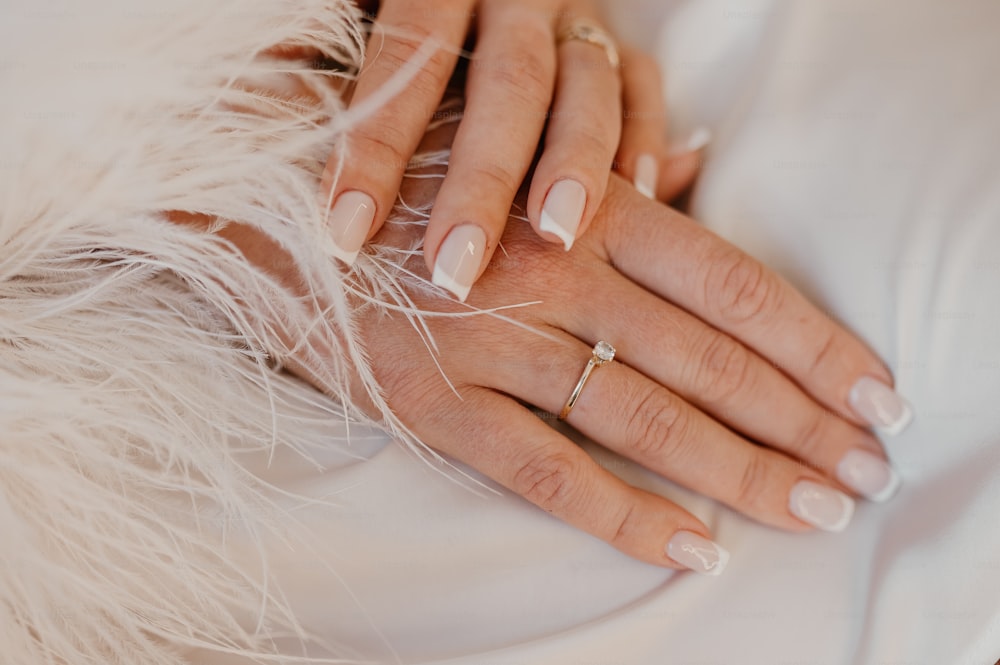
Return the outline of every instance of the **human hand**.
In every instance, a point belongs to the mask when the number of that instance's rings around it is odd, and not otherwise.
[[[368,61],[358,77],[350,108],[357,111],[413,66],[412,78],[401,92],[367,114],[350,130],[327,164],[322,186],[328,197],[332,252],[351,265],[364,242],[379,230],[392,207],[406,167],[435,113],[470,28],[477,34],[466,83],[467,104],[452,150],[450,166],[425,232],[424,257],[434,281],[464,300],[496,249],[513,200],[534,159],[544,130],[544,145],[532,177],[526,205],[527,217],[540,236],[568,248],[588,227],[604,197],[610,171],[615,164],[649,196],[670,200],[698,167],[697,148],[670,153],[665,143],[666,121],[659,71],[652,58],[623,46],[619,71],[603,47],[580,39],[560,37],[575,25],[600,25],[590,0],[383,0],[368,47]],[[461,274],[454,272],[461,254],[472,245],[477,261],[464,263]]]
[[[866,346],[815,308],[776,274],[677,212],[645,199],[615,176],[590,232],[567,254],[542,241],[522,223],[509,223],[502,238],[506,255],[493,258],[468,305],[484,310],[532,301],[539,304],[503,311],[503,317],[477,313],[422,289],[408,294],[418,309],[432,313],[422,319],[437,348],[433,356],[406,314],[369,308],[359,323],[377,379],[396,415],[423,441],[476,469],[558,517],[646,562],[718,575],[729,556],[711,541],[708,528],[689,513],[664,498],[626,485],[516,400],[558,413],[575,385],[596,341],[609,340],[618,348],[615,362],[595,369],[567,421],[586,436],[659,474],[764,523],[791,531],[845,529],[855,508],[850,494],[883,501],[891,496],[899,483],[869,425],[902,427],[910,414],[892,388],[891,375]],[[420,226],[389,223],[377,239],[381,245],[411,248]],[[429,180],[417,180],[404,187],[403,200],[418,201]],[[424,273],[415,254],[399,252],[407,270]]]

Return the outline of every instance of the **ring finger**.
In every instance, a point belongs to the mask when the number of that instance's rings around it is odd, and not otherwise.
[[[748,442],[686,402],[677,395],[619,361],[594,369],[566,421],[595,441],[669,479],[726,504],[763,523],[797,532],[813,527],[836,532],[845,528],[853,513],[854,500],[836,489],[819,473],[778,452]],[[593,350],[565,333],[565,344],[535,338],[520,347],[532,356],[549,358],[547,363],[530,365],[518,361],[503,365],[488,378],[494,387],[557,414],[562,410]]]
[[[603,288],[591,293],[567,328],[587,340],[606,334],[619,341],[619,358],[650,378],[671,389],[708,414],[754,440],[776,448],[838,480],[852,491],[878,502],[888,499],[900,484],[873,434],[844,420],[815,401],[776,368],[735,339],[704,324],[695,317],[639,288],[618,274],[609,274],[602,279]],[[602,322],[600,331],[594,328],[597,321]]]

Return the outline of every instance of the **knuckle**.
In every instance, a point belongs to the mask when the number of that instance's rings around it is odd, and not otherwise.
[[[796,455],[802,459],[811,458],[823,448],[828,421],[827,414],[819,408],[812,411],[803,424],[796,438]]]
[[[676,456],[688,440],[689,417],[676,398],[672,397],[665,391],[657,387],[650,390],[636,402],[629,417],[627,428],[629,446],[644,458],[656,458],[661,459],[666,456]]]
[[[608,132],[607,127],[583,118],[579,118],[580,125],[573,134],[570,143],[573,147],[575,157],[573,161],[586,171],[601,172],[609,171],[615,150],[612,139]]]
[[[526,45],[515,54],[487,63],[481,63],[488,85],[492,88],[498,88],[504,91],[505,97],[509,97],[517,104],[536,108],[539,114],[546,113],[551,97],[555,79],[550,73],[552,69],[537,53]]]
[[[398,415],[407,417],[409,409],[414,408],[417,414],[428,409],[438,399],[443,384],[435,371],[430,371],[426,360],[418,354],[408,353],[402,348],[402,344],[385,347],[387,351],[397,351],[391,356],[396,359],[391,363],[375,363],[372,368],[376,380],[384,398]],[[407,399],[407,396],[420,396],[420,399]]]
[[[402,21],[391,25],[391,32],[387,32],[381,45],[377,45],[375,59],[371,60],[374,66],[382,58],[393,61],[398,65],[404,63],[415,56],[425,44],[434,39],[431,29],[422,23],[413,21]],[[386,66],[390,64],[383,61],[382,66]]]
[[[371,62],[371,68],[385,75],[395,74],[412,62],[428,44],[433,44],[439,40],[432,30],[418,22],[401,22],[392,26],[392,34],[387,36],[381,48],[378,48]],[[440,88],[446,78],[450,56],[447,51],[441,48],[434,48],[425,65],[414,70],[407,84],[421,94],[431,94]]]
[[[837,345],[838,340],[837,335],[831,331],[823,342],[819,346],[809,365],[809,375],[813,375],[813,373],[819,371],[829,363],[831,359],[837,356],[835,352],[839,350]]]
[[[715,261],[710,261],[705,286],[705,302],[712,304],[722,320],[729,324],[764,323],[780,309],[780,286],[775,275],[769,272],[762,264],[735,248],[728,248],[726,252]]]
[[[352,151],[359,155],[364,155],[367,168],[375,168],[385,171],[404,171],[410,159],[402,147],[410,143],[409,138],[399,124],[388,122],[367,122],[356,130],[351,139]]]
[[[445,418],[450,429],[456,429],[454,411],[458,401],[453,392],[432,372],[421,370],[413,360],[393,364],[398,366],[376,372],[376,377],[385,403],[403,422],[419,422],[425,425],[434,425]],[[454,389],[462,391],[467,387],[463,384],[456,384]]]
[[[742,510],[757,508],[761,503],[768,486],[766,480],[768,471],[766,463],[762,455],[755,452],[750,455],[747,463],[743,470],[737,485],[735,498],[738,505]]]
[[[548,512],[556,511],[566,505],[569,499],[576,475],[576,466],[568,455],[550,450],[542,450],[535,452],[517,468],[512,481],[512,489],[525,498]]]
[[[728,403],[735,397],[750,391],[751,371],[752,366],[750,352],[740,344],[722,334],[713,334],[702,356],[702,360],[697,366],[698,375],[694,382],[700,398],[706,403],[719,405]]]
[[[637,527],[636,522],[639,517],[636,503],[630,503],[625,509],[623,513],[615,519],[614,525],[614,531],[609,541],[612,546],[623,550],[627,544],[631,539],[631,534],[637,531]]]
[[[474,181],[485,181],[495,190],[500,192],[509,199],[513,199],[520,185],[521,177],[514,166],[499,160],[489,159],[491,160],[480,161],[475,164],[471,176]],[[475,190],[481,192],[486,190],[477,185]]]

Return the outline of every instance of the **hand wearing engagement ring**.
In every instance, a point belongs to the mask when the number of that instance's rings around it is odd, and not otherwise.
[[[666,547],[667,555],[676,562],[702,574],[713,576],[718,576],[724,571],[730,556],[727,550],[710,540],[692,532],[681,530],[672,536]],[[565,420],[568,416],[583,390],[588,379],[594,369],[605,365],[613,361],[616,352],[613,346],[603,340],[596,344],[580,378],[569,398],[558,416],[558,420]]]
[[[593,350],[592,356],[585,367],[583,372],[576,386],[558,416],[559,421],[567,418],[585,386],[586,382],[594,368],[602,366],[610,362],[614,359],[615,351],[614,347],[604,341],[600,341],[595,346]]]
[[[403,423],[428,445],[476,469],[554,515],[641,560],[664,566],[720,574],[729,558],[725,550],[713,542],[708,527],[678,505],[624,483],[522,404],[565,416],[566,422],[589,438],[663,476],[771,526],[791,531],[839,531],[849,523],[857,496],[880,502],[889,498],[900,483],[869,426],[901,426],[906,404],[893,390],[891,374],[863,343],[829,319],[775,274],[676,211],[647,200],[621,179],[612,175],[606,204],[598,211],[592,230],[567,253],[542,240],[526,224],[509,224],[504,233],[505,256],[490,263],[467,307],[418,287],[406,296],[421,310],[463,316],[427,316],[419,333],[406,313],[369,308],[359,324],[386,400]],[[377,239],[382,246],[411,248],[422,227],[407,221],[388,224]],[[430,201],[435,180],[423,176],[407,181],[400,198],[409,202]],[[417,254],[406,252],[406,270],[429,277]],[[536,305],[470,316],[469,306],[487,311],[527,301]],[[434,357],[422,342],[424,334],[434,338]],[[613,363],[611,347],[600,339],[615,340]],[[428,149],[441,145],[432,135]]]

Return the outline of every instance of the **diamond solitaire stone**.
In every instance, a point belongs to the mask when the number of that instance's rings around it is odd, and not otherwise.
[[[599,341],[595,346],[593,352],[600,364],[603,364],[612,361],[616,352],[614,347],[610,344],[604,341]]]

